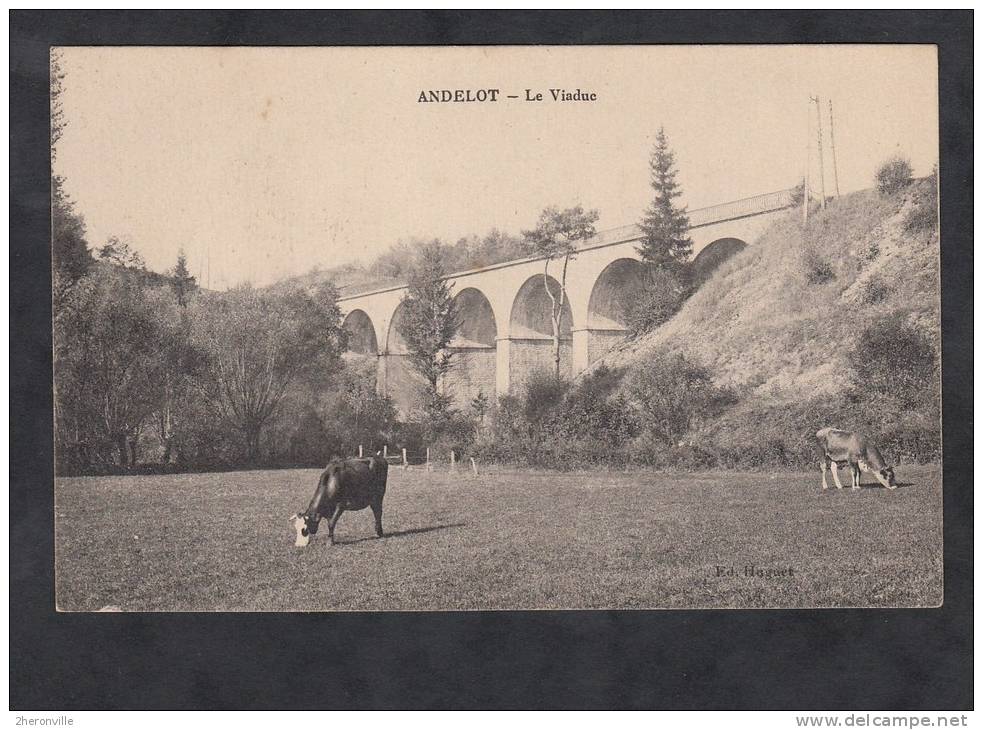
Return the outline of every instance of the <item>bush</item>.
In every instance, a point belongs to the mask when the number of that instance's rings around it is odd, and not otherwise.
[[[559,380],[552,374],[546,371],[536,371],[526,380],[522,401],[522,415],[525,422],[534,429],[540,429],[552,416],[570,387],[567,381]]]
[[[835,278],[835,272],[831,262],[820,254],[818,250],[813,246],[808,246],[804,251],[802,255],[802,264],[806,279],[809,284],[816,285],[823,284],[828,282]]]
[[[492,421],[491,437],[479,445],[484,459],[550,468],[564,469],[606,463],[624,464],[627,453],[625,445],[637,432],[637,423],[634,411],[623,396],[614,395],[622,373],[602,367],[573,385],[545,373],[531,377],[520,396],[506,395],[500,399]]]
[[[877,189],[883,195],[893,195],[907,187],[912,182],[912,167],[908,160],[899,156],[894,156],[879,167],[876,174]]]
[[[933,175],[932,180],[921,183],[918,190],[915,194],[912,207],[907,213],[904,220],[904,226],[907,231],[928,230],[934,230],[938,224],[938,192]]]
[[[871,263],[879,257],[881,252],[879,242],[875,239],[870,242],[861,252],[861,257],[862,265],[857,268],[862,268],[864,264]]]
[[[864,329],[858,338],[856,347],[846,355],[852,373],[854,399],[858,402],[872,405],[882,421],[895,420],[899,413],[922,409],[938,402],[938,367],[935,347],[928,338],[896,314],[879,319]]]
[[[890,292],[890,288],[881,278],[871,277],[862,286],[860,296],[860,301],[866,305],[874,305],[883,301],[887,298]]]
[[[646,285],[641,289],[626,289],[623,293],[621,307],[628,330],[633,337],[652,330],[663,324],[674,316],[686,299],[689,293],[685,275],[680,271],[672,271],[662,267],[652,269],[646,278]]]
[[[796,186],[791,189],[790,196],[790,201],[793,207],[801,205],[804,199],[805,191],[804,182],[799,182]]]
[[[701,421],[718,414],[727,406],[737,401],[733,391],[713,385],[710,370],[681,354],[659,353],[630,374],[627,389],[639,416],[640,424],[652,435],[670,447],[676,445],[688,431],[698,426]]]
[[[430,447],[432,459],[442,459],[448,455],[452,449],[460,459],[472,452],[477,436],[477,420],[473,414],[463,413],[453,408],[451,397],[444,394],[437,394],[427,391],[422,409],[413,412],[406,423],[400,424],[397,439],[397,446],[418,453]]]

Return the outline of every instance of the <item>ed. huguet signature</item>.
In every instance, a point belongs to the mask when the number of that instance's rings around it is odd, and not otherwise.
[[[795,571],[793,567],[767,567],[751,564],[747,564],[742,566],[726,565],[714,565],[712,575],[719,578],[726,577],[761,578],[769,579],[774,578],[790,578],[795,576]]]

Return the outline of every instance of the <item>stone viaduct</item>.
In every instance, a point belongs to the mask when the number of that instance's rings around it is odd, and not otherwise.
[[[550,306],[543,279],[545,259],[535,257],[509,261],[449,275],[462,324],[452,346],[454,367],[441,386],[459,408],[464,408],[481,391],[491,400],[520,386],[531,372],[553,368],[553,348]],[[561,340],[561,367],[567,376],[576,375],[625,337],[626,329],[620,303],[641,285],[642,266],[635,248],[642,235],[637,224],[598,233],[583,245],[569,263]],[[350,358],[375,359],[377,391],[391,396],[402,414],[418,406],[422,378],[410,367],[406,346],[398,331],[405,286],[396,286],[338,298],[350,340]],[[792,204],[792,190],[783,190],[688,212],[696,266],[708,269],[759,236],[772,220]],[[563,263],[550,262],[550,286],[558,292],[559,285],[555,279]]]

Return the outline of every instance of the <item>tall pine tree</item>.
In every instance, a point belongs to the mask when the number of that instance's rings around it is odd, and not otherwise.
[[[643,260],[660,268],[675,269],[682,263],[687,261],[692,251],[692,241],[688,235],[689,221],[685,207],[677,207],[673,201],[682,194],[676,180],[675,159],[668,142],[664,127],[660,127],[650,161],[651,181],[655,196],[640,225],[644,236],[637,250]]]
[[[187,259],[184,251],[182,248],[179,252],[177,262],[171,273],[171,279],[170,283],[176,297],[178,303],[182,308],[187,307],[191,296],[197,289],[197,283],[195,277],[190,274],[187,265]]]

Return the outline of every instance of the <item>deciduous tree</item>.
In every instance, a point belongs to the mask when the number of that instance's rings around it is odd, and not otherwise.
[[[163,367],[160,352],[162,329],[158,314],[150,303],[141,279],[115,266],[96,267],[67,291],[62,304],[54,314],[54,355],[56,418],[62,448],[76,452],[82,466],[109,458],[108,449],[116,448],[119,465],[127,466],[136,460],[135,443],[141,429],[155,408]]]
[[[195,380],[197,388],[223,423],[240,434],[248,462],[256,463],[260,457],[261,436],[292,385],[305,379],[324,377],[340,367],[340,356],[346,341],[333,285],[322,283],[311,289],[296,286],[262,290],[245,285],[224,293],[198,297],[195,308],[194,341],[207,355],[207,366]]]
[[[550,317],[552,326],[555,378],[560,379],[560,361],[563,308],[567,298],[566,281],[568,266],[576,251],[578,243],[590,238],[596,233],[594,225],[600,216],[596,210],[585,211],[580,205],[560,211],[555,205],[543,209],[535,229],[523,232],[526,247],[530,253],[544,257],[543,285],[551,304]],[[558,291],[550,285],[550,264],[555,259],[562,260]]]
[[[410,274],[407,292],[402,301],[402,316],[398,323],[398,331],[406,343],[412,365],[426,380],[428,388],[424,404],[425,410],[446,403],[439,392],[439,381],[452,367],[452,354],[448,348],[460,325],[452,294],[452,286],[445,281],[446,272],[443,263],[441,245],[435,240],[420,250],[416,264]]]

